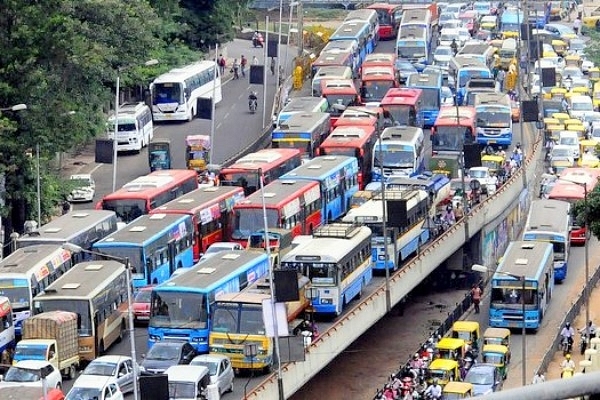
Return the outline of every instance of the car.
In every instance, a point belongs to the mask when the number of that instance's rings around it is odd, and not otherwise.
[[[553,36],[558,39],[568,40],[577,38],[577,36],[573,30],[573,29],[565,25],[560,24],[556,23],[552,23],[550,24],[546,24],[543,29],[552,33]]]
[[[479,181],[481,185],[481,189],[482,193],[490,195],[492,194],[491,191],[495,191],[495,187],[497,184],[498,180],[493,178],[488,167],[471,167],[468,172],[468,176],[472,179]]]
[[[217,385],[219,389],[220,394],[233,391],[234,372],[229,357],[224,355],[212,354],[204,354],[194,357],[190,364],[191,365],[195,365],[204,366],[208,368],[212,385]]]
[[[486,395],[501,390],[502,386],[502,377],[498,368],[492,364],[480,363],[472,366],[469,370],[464,381],[473,384],[473,396],[477,396]]]
[[[200,260],[204,260],[208,259],[212,257],[217,253],[221,251],[238,250],[243,250],[243,246],[241,244],[234,242],[215,242],[208,247],[205,252],[201,257]]]
[[[61,372],[50,363],[43,360],[21,360],[9,368],[0,383],[0,388],[5,387],[15,386],[42,387],[42,381],[40,375],[43,369],[46,376],[45,386],[48,388],[53,388],[62,389],[62,377]]]
[[[105,355],[97,358],[89,363],[86,368],[82,371],[81,376],[77,379],[87,379],[87,377],[95,377],[99,379],[111,378],[118,384],[120,391],[124,394],[134,391],[134,379],[132,358],[127,356],[117,355]]]
[[[401,60],[397,60],[395,64],[400,76],[400,83],[405,83],[410,75],[418,72],[414,66],[409,62],[405,60],[399,59]]]
[[[0,399],[12,399],[10,400],[19,399],[44,400],[64,400],[65,398],[64,394],[61,389],[55,389],[57,388],[49,389],[44,395],[42,387],[25,387],[11,386],[9,387],[0,388]]]
[[[449,46],[438,46],[434,52],[433,54],[433,58],[435,62],[443,62],[447,63],[451,60],[454,55],[454,53],[451,47]]]
[[[584,74],[586,74],[588,73],[590,69],[594,68],[595,66],[594,62],[583,56],[582,61],[581,69]]]
[[[150,303],[151,293],[153,286],[145,286],[139,288],[134,295],[132,307],[134,319],[134,324],[142,322],[142,321],[146,323],[149,321],[150,313]]]
[[[89,202],[93,201],[95,194],[95,182],[91,175],[92,174],[76,174],[70,176],[69,181],[73,188],[67,197],[67,201],[72,202]]]
[[[124,395],[120,390],[118,385],[112,378],[106,379],[99,379],[98,376],[90,375],[83,375],[78,378],[71,389],[66,395],[65,400],[124,400]]]
[[[569,41],[569,46],[568,50],[570,54],[576,54],[583,55],[583,54],[585,47],[585,41],[581,39],[573,39]]]
[[[167,368],[173,365],[188,365],[197,354],[195,349],[189,342],[158,342],[153,345],[145,356],[140,366],[140,371],[141,375],[154,375],[163,374]]]

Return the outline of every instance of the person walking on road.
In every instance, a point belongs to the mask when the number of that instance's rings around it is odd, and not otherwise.
[[[240,65],[238,59],[234,59],[232,67],[233,79],[239,79],[239,69]]]
[[[244,55],[241,55],[241,59],[240,63],[241,67],[241,72],[243,78],[244,76],[245,78],[246,74],[245,72],[248,60],[247,59]]]
[[[226,59],[224,58],[222,54],[219,55],[218,63],[220,71],[221,76],[223,76],[225,72],[226,63]]]
[[[497,80],[499,85],[500,92],[503,92],[504,90],[504,85],[506,76],[506,72],[502,69],[499,69],[497,76]]]
[[[532,381],[532,384],[536,384],[545,382],[545,377],[541,371],[536,371]]]
[[[581,17],[578,16],[574,21],[573,24],[573,30],[575,33],[575,34],[579,36],[581,31],[582,23]]]
[[[473,283],[471,291],[471,295],[472,301],[474,305],[475,313],[478,314],[480,313],[480,304],[482,292],[478,285],[474,284]]]
[[[274,57],[271,57],[270,69],[272,73],[272,75],[275,75],[275,68],[276,64],[275,59]]]
[[[253,56],[252,61],[252,65],[259,65],[259,61],[257,57],[255,56]]]

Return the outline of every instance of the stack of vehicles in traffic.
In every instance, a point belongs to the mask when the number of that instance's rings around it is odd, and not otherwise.
[[[317,97],[322,97],[321,86],[321,81],[327,79],[335,79],[333,80],[341,79],[352,79],[354,75],[351,67],[342,65],[330,65],[319,67],[314,76],[312,80],[312,96]]]

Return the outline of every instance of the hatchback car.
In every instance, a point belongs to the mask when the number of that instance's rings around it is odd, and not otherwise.
[[[97,400],[124,400],[124,395],[120,390],[118,385],[112,378],[106,379],[98,379],[98,376],[86,375],[77,379],[72,388],[66,395],[65,400],[88,400],[92,399]]]
[[[501,390],[502,386],[502,378],[499,370],[495,365],[491,364],[479,363],[481,364],[476,364],[470,368],[465,378],[465,382],[471,383],[473,386],[473,395],[475,396],[486,395]]]
[[[82,378],[87,379],[88,376],[95,377],[99,379],[104,379],[104,377],[108,377],[113,378],[118,385],[121,392],[125,394],[126,393],[133,392],[134,379],[132,357],[117,355],[108,355],[95,358],[82,372],[82,374],[78,380]]]
[[[138,289],[134,296],[133,302],[133,306],[134,324],[142,322],[146,323],[149,321],[150,311],[150,303],[151,293],[153,286],[146,286]]]
[[[41,373],[43,369],[46,376],[46,388],[56,388],[60,389],[62,386],[62,374],[53,365],[46,361],[40,360],[22,360],[9,368],[0,383],[0,387],[19,386],[23,386],[42,387]]]
[[[95,194],[95,182],[90,174],[77,174],[75,175],[71,175],[69,181],[73,188],[69,195],[67,197],[68,202],[89,202],[93,201]]]
[[[208,354],[204,354],[195,357],[191,362],[190,365],[195,365],[204,366],[208,368],[210,376],[211,384],[218,386],[220,395],[221,394],[232,391],[233,387],[234,374],[230,359],[226,355]]]
[[[217,253],[221,251],[238,250],[243,250],[243,247],[239,243],[233,242],[215,242],[208,247],[205,252],[199,260],[204,260],[214,256]]]
[[[197,354],[194,347],[190,343],[184,342],[160,342],[153,345],[148,352],[140,366],[140,371],[142,375],[153,375],[162,374],[169,367],[173,365],[188,365]]]

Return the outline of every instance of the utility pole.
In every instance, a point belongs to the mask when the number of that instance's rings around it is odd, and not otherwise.
[[[302,0],[299,0],[298,3],[297,9],[298,27],[298,56],[302,56],[304,49],[303,23],[303,14],[304,16],[303,8],[303,4]]]

